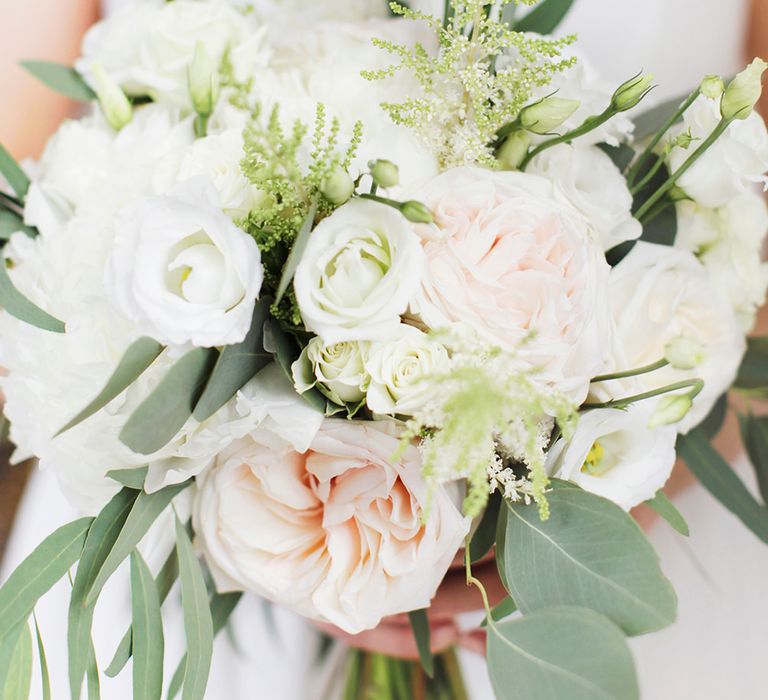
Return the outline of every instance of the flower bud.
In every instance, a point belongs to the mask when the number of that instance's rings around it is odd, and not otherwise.
[[[516,131],[511,134],[502,145],[497,155],[497,159],[504,170],[517,170],[527,155],[530,146],[531,140],[528,134],[524,131]]]
[[[704,347],[700,342],[687,336],[681,335],[669,341],[665,347],[665,358],[670,365],[676,369],[683,370],[691,370],[702,364],[706,357]]]
[[[414,223],[420,223],[429,224],[434,222],[434,218],[431,211],[423,204],[417,201],[410,200],[401,204],[400,209],[401,213],[410,221]]]
[[[746,119],[752,112],[762,95],[762,76],[768,65],[761,58],[756,58],[747,68],[736,76],[726,89],[723,95],[721,103],[721,114],[724,119]]]
[[[524,108],[520,114],[520,123],[525,130],[542,135],[548,134],[563,124],[580,106],[580,101],[550,96]]]
[[[636,106],[646,95],[651,89],[654,76],[651,74],[641,74],[623,83],[615,92],[611,100],[611,105],[615,110],[620,112],[629,110]]]
[[[399,182],[399,167],[389,160],[381,159],[369,162],[370,171],[374,182],[378,187],[387,188],[396,186]]]
[[[725,88],[723,80],[720,76],[714,75],[708,75],[703,80],[700,86],[700,92],[709,99],[718,99],[723,93]]]
[[[214,110],[219,94],[219,79],[218,70],[201,40],[196,43],[193,59],[188,69],[188,77],[189,89],[193,107],[196,113],[205,117],[211,115]]]
[[[119,131],[132,120],[133,110],[131,103],[119,86],[107,73],[99,63],[95,63],[90,66],[95,83],[95,90],[103,113],[107,121],[114,129]]]
[[[320,190],[324,197],[333,204],[340,205],[349,200],[354,192],[355,186],[354,182],[349,174],[340,166],[336,166],[327,176],[322,183]]]
[[[661,398],[658,403],[656,409],[647,426],[652,429],[661,426],[674,424],[682,420],[690,410],[693,404],[690,394],[685,394],[681,395],[668,395]]]

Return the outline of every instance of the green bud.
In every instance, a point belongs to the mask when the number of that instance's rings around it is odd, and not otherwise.
[[[647,426],[652,429],[658,427],[677,423],[683,419],[690,410],[693,404],[693,400],[689,394],[681,395],[668,395],[661,398],[658,403],[656,409]]]
[[[517,170],[527,155],[531,141],[529,135],[524,131],[516,131],[509,136],[498,151],[497,158],[503,170]]]
[[[677,147],[686,150],[689,148],[695,139],[690,130],[681,133],[669,142],[668,147],[668,152]]]
[[[525,130],[542,135],[548,134],[560,126],[579,108],[580,104],[579,100],[572,100],[551,96],[543,99],[538,102],[524,108],[520,114],[520,123]]]
[[[389,160],[382,159],[378,159],[369,163],[370,172],[374,182],[378,187],[387,188],[396,186],[399,182],[399,167]]]
[[[414,223],[420,223],[429,224],[434,222],[434,218],[431,211],[423,204],[414,200],[410,200],[400,204],[400,211],[408,220]]]
[[[219,95],[219,77],[217,67],[211,58],[202,41],[198,41],[195,48],[193,59],[188,69],[188,84],[193,107],[196,113],[204,117],[210,116],[213,112]]]
[[[768,66],[766,62],[757,57],[747,68],[736,76],[726,89],[723,95],[721,103],[721,114],[724,119],[745,119],[749,117],[760,98],[762,93],[762,76]]]
[[[652,83],[654,78],[653,74],[641,74],[623,83],[615,92],[610,102],[614,109],[619,112],[626,111],[634,107],[645,97],[652,87]]]
[[[336,166],[327,176],[322,183],[320,190],[324,197],[333,204],[340,205],[349,200],[354,192],[355,186],[354,182],[349,174],[340,166]]]
[[[665,347],[665,358],[670,365],[676,369],[683,370],[691,370],[702,364],[706,357],[704,346],[698,341],[692,338],[681,335],[669,341]]]
[[[132,105],[125,94],[116,82],[107,73],[99,62],[91,65],[91,70],[95,83],[95,90],[103,113],[107,121],[114,129],[119,131],[132,120],[133,112]]]
[[[708,75],[703,80],[700,86],[700,92],[709,99],[718,99],[723,93],[725,88],[723,80],[720,76],[714,75]]]

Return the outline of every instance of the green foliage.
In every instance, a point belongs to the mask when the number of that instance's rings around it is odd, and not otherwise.
[[[21,66],[51,89],[71,99],[84,102],[89,102],[96,99],[96,95],[83,79],[80,74],[71,67],[48,61],[22,61]]]
[[[29,625],[25,622],[21,627],[12,652],[2,686],[2,700],[28,700],[31,682],[32,662],[32,640]]]
[[[60,333],[66,332],[64,323],[37,306],[25,296],[14,286],[8,273],[5,260],[0,260],[0,307],[18,319],[43,330]]]
[[[756,416],[750,413],[744,416],[739,415],[742,439],[746,448],[756,475],[759,489],[764,502],[768,503],[768,416]]]
[[[386,103],[382,105],[394,122],[414,129],[427,143],[445,167],[473,162],[496,167],[492,146],[500,128],[515,120],[536,89],[548,84],[554,74],[573,65],[576,59],[561,59],[561,50],[576,38],[550,39],[527,35],[514,31],[500,18],[501,10],[516,0],[501,0],[498,13],[488,12],[485,0],[451,0],[448,22],[394,2],[390,5],[394,13],[407,19],[424,21],[438,37],[439,53],[433,56],[423,45],[408,46],[387,40],[374,39],[374,44],[396,58],[398,63],[382,70],[362,72],[369,80],[383,80],[394,76],[397,71],[407,71],[415,77],[421,90],[419,95],[398,103]]]
[[[0,173],[6,180],[18,197],[22,205],[30,185],[30,181],[28,177],[8,151],[0,144]]]
[[[661,517],[665,520],[678,532],[686,537],[690,535],[689,527],[681,514],[661,489],[654,498],[645,502],[650,507]]]
[[[414,636],[423,670],[431,678],[434,673],[434,657],[431,650],[430,643],[430,628],[427,614],[427,610],[416,610],[408,613],[410,623]]]
[[[574,0],[543,0],[538,6],[515,24],[514,29],[520,32],[533,32],[541,34],[551,34],[563,20],[570,10],[574,3]]]
[[[164,640],[159,594],[150,570],[138,552],[131,552],[131,574],[132,623],[135,649],[133,668],[133,688],[134,698],[145,700],[160,700],[162,691]]]

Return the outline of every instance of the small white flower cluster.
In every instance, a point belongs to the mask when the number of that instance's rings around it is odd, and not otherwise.
[[[505,466],[500,457],[497,455],[488,467],[489,492],[492,494],[497,491],[501,494],[503,498],[512,502],[522,502],[526,505],[530,505],[534,501],[535,495],[532,482],[528,478],[516,476],[512,467]]]

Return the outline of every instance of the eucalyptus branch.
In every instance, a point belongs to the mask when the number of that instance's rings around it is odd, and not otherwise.
[[[663,358],[655,362],[638,368],[629,370],[607,374],[598,376],[591,380],[592,383],[595,383],[618,379],[628,378],[645,374],[661,369],[669,364],[668,360]]]
[[[691,388],[689,395],[691,399],[695,398],[704,388],[704,381],[700,379],[690,379],[661,387],[657,389],[623,398],[597,403],[586,403],[581,406],[580,411],[607,408],[625,409],[632,404],[645,400],[684,389]]]

